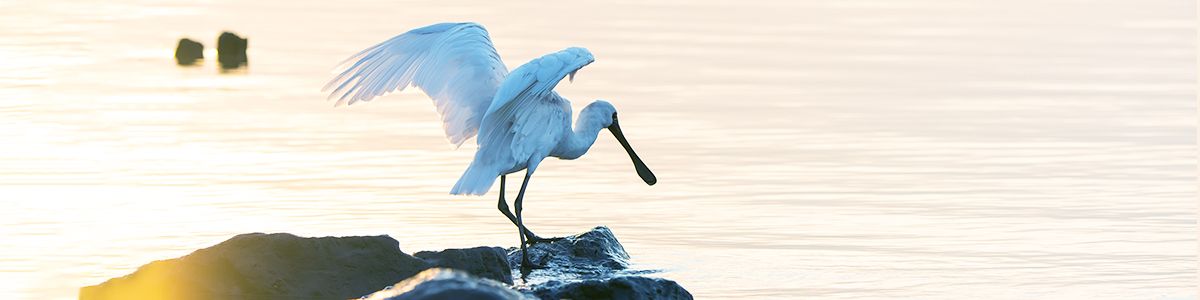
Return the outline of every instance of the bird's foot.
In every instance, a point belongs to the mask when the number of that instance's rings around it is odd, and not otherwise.
[[[529,275],[532,273],[532,268],[529,268],[522,266],[519,271],[520,273],[520,278],[523,280],[528,280]]]
[[[561,240],[564,238],[562,237],[558,237],[544,238],[534,235],[530,235],[532,236],[527,237],[527,245],[532,246],[539,243],[549,243]]]
[[[519,269],[520,269],[521,277],[524,281],[528,276],[532,271],[532,267],[528,257],[527,250],[523,249],[521,252],[522,257]]]

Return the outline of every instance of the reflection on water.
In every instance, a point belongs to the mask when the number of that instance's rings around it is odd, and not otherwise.
[[[903,1],[700,2],[702,3],[505,3],[298,3],[271,1],[0,2],[0,141],[0,238],[0,293],[17,298],[71,298],[79,287],[129,273],[147,261],[180,256],[240,233],[285,231],[303,235],[391,234],[408,251],[482,245],[515,245],[514,231],[489,197],[453,197],[446,194],[473,155],[473,147],[450,151],[428,99],[418,93],[401,93],[362,105],[334,109],[319,91],[335,64],[356,51],[411,28],[435,22],[473,20],[486,25],[509,67],[573,44],[590,48],[598,60],[558,90],[577,104],[605,98],[621,110],[624,133],[660,179],[653,188],[643,185],[614,139],[601,138],[587,156],[575,161],[550,160],[542,165],[527,194],[525,218],[541,235],[570,234],[601,224],[610,225],[638,263],[679,281],[700,298],[772,298],[800,295],[816,298],[1195,298],[1195,3],[1191,1]],[[254,38],[255,72],[241,76],[220,76],[216,67],[176,68],[170,53],[179,36],[211,37],[225,27]]]

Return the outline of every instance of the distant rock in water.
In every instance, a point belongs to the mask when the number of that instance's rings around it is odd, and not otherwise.
[[[451,269],[435,268],[430,269],[397,283],[393,286],[377,292],[366,297],[365,300],[440,300],[463,299],[486,300],[507,300],[538,299],[517,292],[499,282],[488,279],[477,278],[467,273]]]
[[[239,235],[217,245],[196,251],[181,258],[157,261],[141,267],[135,273],[81,289],[79,299],[333,299],[357,298],[414,275],[429,267],[424,261],[401,252],[397,241],[387,236],[303,238],[284,233],[271,234],[254,233]]]
[[[198,60],[203,59],[203,53],[204,45],[191,39],[184,38],[179,40],[177,47],[175,50],[175,58],[178,65],[194,65]]]
[[[222,69],[236,69],[246,65],[248,62],[246,51],[248,47],[248,39],[239,36],[233,33],[226,31],[219,35],[217,43],[218,61]]]
[[[175,299],[188,300],[211,299],[350,299],[370,295],[371,299],[587,299],[692,299],[692,295],[672,280],[635,276],[646,271],[627,271],[629,256],[607,227],[597,227],[587,232],[550,243],[537,244],[528,249],[538,268],[518,287],[511,286],[516,265],[509,262],[520,257],[519,249],[506,252],[499,247],[482,247],[419,252],[416,257],[401,252],[398,241],[386,236],[304,238],[285,233],[267,234],[260,233],[242,234],[218,244],[179,258],[158,261],[142,266],[132,274],[80,289],[79,299]]]

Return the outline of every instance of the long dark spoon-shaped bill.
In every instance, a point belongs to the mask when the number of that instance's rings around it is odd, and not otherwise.
[[[638,174],[645,183],[649,185],[654,185],[657,181],[656,177],[638,156],[632,148],[624,136],[616,119],[614,118],[613,123],[608,128],[613,134],[625,150],[630,157],[635,168]]]

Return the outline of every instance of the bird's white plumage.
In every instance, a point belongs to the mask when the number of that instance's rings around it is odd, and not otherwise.
[[[537,58],[517,68],[503,81],[485,115],[477,139],[479,146],[474,161],[452,190],[451,194],[483,194],[491,187],[497,176],[521,170],[543,159],[565,139],[570,130],[571,107],[568,101],[552,91],[562,79],[594,61],[593,55],[584,48],[572,47]]]
[[[519,67],[506,77],[497,91],[487,111],[491,113],[513,101],[542,100],[552,101],[552,99],[541,99],[552,93],[552,89],[565,77],[594,61],[592,54],[586,49],[578,47],[573,47],[549,54],[533,60]]]
[[[572,47],[534,59],[508,74],[483,28],[475,23],[441,23],[413,30],[367,49],[348,59],[343,71],[325,87],[333,90],[331,97],[343,102],[368,101],[375,97],[412,85],[423,89],[433,100],[442,116],[448,138],[457,145],[476,134],[478,147],[475,158],[451,190],[451,194],[486,194],[498,177],[525,169],[525,178],[515,200],[515,215],[508,210],[504,195],[500,196],[498,207],[518,228],[521,238],[522,272],[527,275],[529,262],[525,249],[527,244],[550,241],[536,236],[523,225],[522,204],[530,178],[542,160],[549,156],[570,159],[581,157],[593,144],[600,130],[608,128],[629,155],[639,176],[650,186],[658,180],[632,150],[619,127],[615,108],[606,101],[597,100],[583,109],[576,126],[571,129],[571,103],[552,90],[565,77],[574,78],[575,72],[594,61],[592,54],[584,48]]]
[[[412,30],[364,50],[346,60],[341,67],[342,71],[324,87],[340,103],[353,104],[412,86],[419,87],[432,98],[442,118],[445,132],[451,143],[459,145],[477,134],[478,149],[474,160],[452,190],[451,194],[485,194],[500,175],[534,167],[571,135],[571,107],[568,101],[552,91],[561,80],[594,61],[592,54],[584,48],[572,47],[532,60],[508,74],[483,26],[473,23],[440,23]]]
[[[368,101],[376,97],[412,86],[418,87],[431,97],[442,119],[446,136],[452,144],[459,145],[477,134],[480,124],[490,105],[497,90],[508,72],[496,51],[486,31],[481,25],[473,23],[440,23],[412,30],[364,50],[346,60],[341,67],[342,71],[325,86],[326,91],[332,89],[330,97],[338,99],[338,104],[352,104],[359,101]]]

